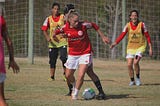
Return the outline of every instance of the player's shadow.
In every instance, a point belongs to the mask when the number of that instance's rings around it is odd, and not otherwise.
[[[120,94],[118,95],[108,95],[106,98],[106,100],[111,99],[118,99],[131,98],[139,98],[141,97],[137,97],[129,94]]]
[[[117,99],[128,98],[129,96],[129,94],[121,94],[119,95],[108,95],[106,96],[106,100],[111,99]]]
[[[108,81],[115,82],[115,80],[103,79],[99,80],[102,81]],[[83,80],[87,82],[91,81],[93,80],[87,79]]]
[[[159,86],[160,84],[160,83],[150,83],[146,84],[141,85],[143,86]]]

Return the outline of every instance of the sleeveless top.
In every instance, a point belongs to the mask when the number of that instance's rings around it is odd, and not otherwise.
[[[130,54],[134,54],[138,52],[139,52],[143,53],[145,50],[147,44],[146,43],[146,39],[142,32],[142,22],[139,22],[137,28],[134,30],[132,29],[130,23],[128,23],[127,27],[128,25],[128,38],[127,53]]]

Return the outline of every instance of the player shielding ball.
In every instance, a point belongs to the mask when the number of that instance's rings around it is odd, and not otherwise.
[[[78,93],[82,85],[84,80],[84,76],[86,72],[91,72],[88,70],[93,70],[92,59],[92,48],[87,32],[88,29],[94,28],[98,33],[102,39],[105,44],[109,43],[109,39],[103,34],[99,28],[95,23],[85,22],[80,22],[79,19],[79,13],[74,11],[75,12],[71,12],[68,16],[68,22],[60,29],[56,30],[54,36],[53,34],[54,39],[56,39],[56,35],[60,33],[65,33],[65,34],[68,39],[68,48],[69,46],[68,57],[66,64],[65,62],[66,70],[66,77],[72,84],[74,88],[72,92],[72,99],[74,100],[78,99]],[[78,77],[76,81],[75,80],[74,73],[79,66],[78,75]],[[101,95],[105,97],[104,92],[101,93],[104,95]],[[101,98],[104,99],[103,97]]]
[[[93,66],[93,62],[88,68],[87,72],[86,72],[89,77],[90,77],[98,91],[99,92],[98,95],[94,96],[97,97],[95,98],[99,100],[103,100],[107,97],[106,96],[103,90],[100,79],[99,78],[95,72],[94,73]],[[75,8],[73,4],[67,4],[64,9],[64,13],[66,22],[68,21],[68,16],[70,13],[75,11]],[[71,96],[71,92],[72,90],[70,87],[69,90],[68,96]],[[85,21],[78,21],[82,23],[83,22]]]
[[[136,84],[137,86],[141,85],[140,76],[140,67],[139,62],[141,59],[146,48],[147,44],[146,39],[147,39],[149,47],[149,55],[152,56],[152,48],[151,39],[146,27],[144,23],[144,22],[139,21],[139,14],[137,10],[133,10],[130,12],[129,19],[130,17],[130,22],[127,23],[123,30],[123,31],[116,40],[110,47],[111,48],[112,48],[118,44],[124,37],[128,32],[128,36],[127,53],[127,57],[126,55],[127,60],[128,68],[130,79],[131,80],[129,84],[131,86]],[[136,81],[134,78],[134,71],[135,69],[136,75]],[[133,68],[134,65],[134,69]]]

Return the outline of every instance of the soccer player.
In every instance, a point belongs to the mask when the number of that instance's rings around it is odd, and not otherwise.
[[[4,52],[3,43],[3,39],[4,39],[7,45],[9,54],[9,61],[8,68],[12,67],[10,68],[12,68],[14,73],[18,73],[19,71],[19,67],[15,61],[14,58],[14,52],[12,42],[9,36],[8,37],[8,32],[5,20],[3,16],[3,10],[0,6],[0,106],[7,106],[7,104],[5,100],[4,91],[4,82],[6,78],[6,72],[4,60]]]
[[[109,39],[103,34],[99,28],[95,23],[85,22],[80,22],[79,19],[79,13],[75,11],[74,12],[70,12],[70,13],[68,16],[68,22],[61,28],[63,29],[58,29],[56,30],[54,35],[53,36],[54,39],[56,39],[56,35],[60,33],[65,33],[65,34],[68,39],[68,48],[69,46],[68,57],[66,64],[65,62],[66,70],[66,77],[72,84],[74,88],[71,95],[73,100],[76,100],[78,97],[78,93],[83,83],[85,73],[90,73],[89,75],[95,83],[95,85],[99,85],[98,89],[99,88],[102,90],[98,96],[100,99],[104,99],[105,95],[102,89],[102,87],[98,78],[94,72],[93,73],[92,56],[92,49],[91,45],[87,32],[88,29],[94,28],[98,33],[102,39],[104,43],[109,43]],[[79,66],[78,75],[78,77],[76,81],[75,80],[74,73]]]
[[[98,76],[97,76],[95,72],[94,74],[93,67],[93,62],[88,68],[87,72],[86,72],[89,77],[91,78],[94,83],[96,87],[99,92],[97,96],[96,94],[96,99],[101,100],[105,99],[106,97],[105,93],[104,92],[100,81]],[[75,11],[75,8],[73,4],[67,4],[64,9],[65,20],[67,23],[68,17],[68,16],[70,13],[71,12]],[[69,91],[68,96],[71,96],[72,88],[74,86],[70,85],[69,87]],[[83,22],[85,21],[80,21]]]
[[[41,30],[42,30],[45,37],[48,42],[49,54],[50,73],[50,77],[49,79],[50,81],[55,80],[55,76],[56,64],[59,52],[60,54],[60,60],[62,61],[62,65],[64,70],[64,75],[65,73],[65,68],[64,63],[66,62],[67,58],[67,39],[65,38],[60,34],[57,36],[57,38],[59,41],[60,42],[56,42],[51,36],[53,35],[54,30],[59,28],[63,26],[64,24],[64,15],[59,13],[60,7],[60,5],[58,3],[54,2],[52,6],[52,14],[46,18],[41,28]],[[47,32],[48,30],[49,28],[49,33]]]
[[[141,85],[140,76],[140,68],[139,61],[140,61],[142,57],[144,52],[147,45],[146,43],[146,39],[147,39],[149,47],[149,55],[152,56],[152,46],[150,36],[144,23],[144,22],[139,21],[139,14],[137,10],[133,10],[130,12],[129,19],[130,17],[130,22],[127,23],[123,30],[123,31],[116,40],[110,47],[112,48],[118,44],[124,37],[127,33],[128,31],[128,36],[127,53],[127,57],[126,55],[127,60],[128,68],[130,79],[131,80],[129,84],[131,86],[137,84],[135,85],[139,86]],[[134,71],[135,69],[136,75],[136,81],[134,78]],[[134,69],[133,68],[134,65]]]

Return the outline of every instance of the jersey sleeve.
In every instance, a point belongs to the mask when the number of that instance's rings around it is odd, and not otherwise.
[[[47,17],[44,22],[42,26],[41,25],[41,30],[44,31],[48,30],[49,26],[49,18]]]
[[[1,23],[0,21],[2,30],[3,32],[6,28],[6,22],[3,16],[1,16],[0,19]],[[3,33],[2,32],[2,34],[3,34]]]
[[[97,30],[99,29],[99,26],[97,24],[88,22],[84,22],[83,25],[86,26],[87,29],[95,28],[93,29]]]
[[[142,30],[146,38],[148,43],[151,43],[151,39],[147,29],[144,23],[142,23]]]
[[[117,38],[115,42],[118,44],[124,37],[128,31],[128,26],[127,23],[122,32]]]

